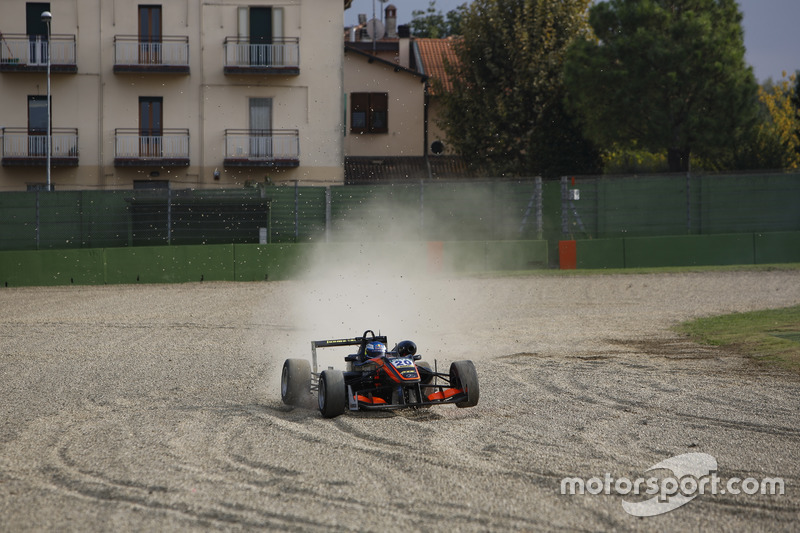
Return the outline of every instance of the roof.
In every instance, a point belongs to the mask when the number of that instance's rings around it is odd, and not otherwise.
[[[401,65],[364,51],[351,45],[350,43],[345,43],[345,53],[353,53],[366,59],[370,63],[376,62],[383,65],[393,68],[395,72],[405,72],[420,77],[423,82],[427,80],[428,76],[421,72],[401,66]]]
[[[345,156],[345,184],[359,184],[379,182],[393,182],[414,181],[424,179],[454,179],[475,177],[475,173],[460,156],[428,156],[430,174],[424,156],[398,156],[394,157],[350,156]]]
[[[456,64],[458,60],[455,50],[455,38],[449,37],[444,39],[418,38],[414,40],[419,51],[422,63],[422,69],[425,74],[433,78],[440,80],[445,91],[452,91],[452,83],[445,69],[445,59],[451,64]],[[436,94],[436,90],[433,86],[430,94]]]

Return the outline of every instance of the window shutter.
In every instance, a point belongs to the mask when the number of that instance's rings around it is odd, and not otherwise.
[[[370,133],[388,133],[388,93],[370,93]]]
[[[249,36],[249,7],[238,7],[238,36],[243,43]]]
[[[351,93],[351,133],[364,133],[368,131],[369,127],[369,93]]]
[[[272,21],[273,27],[272,32],[273,40],[278,43],[284,36],[284,8],[280,7],[272,7]]]

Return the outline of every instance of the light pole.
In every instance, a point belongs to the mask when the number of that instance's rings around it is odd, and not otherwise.
[[[47,41],[46,45],[47,67],[47,138],[46,142],[47,158],[46,164],[47,168],[47,191],[51,191],[51,78],[50,74],[51,66],[50,50],[51,30],[51,23],[52,15],[48,10],[41,13],[41,20],[47,25]]]

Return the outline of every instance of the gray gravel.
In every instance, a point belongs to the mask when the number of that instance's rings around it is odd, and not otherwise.
[[[693,345],[668,330],[674,323],[701,316],[800,304],[800,272],[776,271],[563,277],[542,276],[476,279],[381,279],[128,286],[0,289],[0,531],[221,530],[561,530],[687,529],[796,530],[800,514],[800,380],[794,375],[762,368],[723,349]],[[322,419],[316,410],[281,405],[278,384],[283,359],[310,356],[310,340],[356,336],[369,328],[394,340],[415,339],[426,359],[445,369],[453,359],[473,359],[480,375],[481,404],[469,410],[450,406],[413,412],[350,413],[333,420]],[[691,451],[715,456],[720,477],[784,478],[785,495],[704,495],[674,511],[652,518],[636,518],[623,512],[621,495],[561,495],[560,480],[566,477],[639,477],[659,461]],[[342,366],[339,352],[324,357],[324,364]]]

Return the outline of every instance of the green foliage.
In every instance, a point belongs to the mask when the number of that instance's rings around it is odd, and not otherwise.
[[[444,95],[444,113],[440,123],[457,152],[486,174],[512,176],[539,175],[550,177],[574,173],[596,173],[600,166],[599,155],[583,137],[579,125],[567,115],[563,105],[564,93],[561,74],[566,50],[574,38],[588,34],[586,12],[591,0],[475,0],[464,13],[461,21],[463,36],[455,45],[458,63],[445,65],[454,89]]]
[[[467,9],[467,3],[462,4],[455,9],[450,11],[445,15],[435,8],[435,0],[431,0],[428,7],[425,11],[421,10],[416,10],[412,11],[412,20],[410,24],[412,36],[422,38],[443,38],[454,35],[460,35],[461,31],[461,21],[463,14]]]
[[[564,76],[568,94],[568,107],[583,117],[587,136],[602,147],[637,145],[652,152],[666,152],[671,171],[687,171],[692,153],[718,155],[719,150],[730,150],[746,135],[755,119],[757,86],[751,68],[746,65],[741,13],[735,0],[610,0],[594,4],[590,11],[589,22],[596,37],[576,41],[569,51],[565,66]]]
[[[741,131],[730,148],[705,153],[701,159],[699,166],[706,170],[793,169],[800,168],[800,118],[795,101],[797,78],[796,74],[776,82],[769,80],[758,87],[757,120],[752,127]]]
[[[604,174],[654,174],[668,171],[668,167],[665,154],[661,153],[655,153],[633,147],[620,147],[616,146],[602,152]]]

